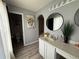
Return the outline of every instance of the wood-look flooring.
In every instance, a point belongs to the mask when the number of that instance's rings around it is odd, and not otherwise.
[[[42,56],[41,57],[38,51],[38,47],[39,48],[38,42],[33,44],[32,44],[25,47],[21,47],[21,48],[16,50],[15,53],[16,59],[43,59]]]

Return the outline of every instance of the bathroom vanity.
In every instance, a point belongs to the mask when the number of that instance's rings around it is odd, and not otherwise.
[[[67,44],[60,40],[56,40],[50,39],[44,37],[40,37],[39,40],[39,52],[41,56],[45,59],[79,59],[79,49],[74,46],[70,44]]]

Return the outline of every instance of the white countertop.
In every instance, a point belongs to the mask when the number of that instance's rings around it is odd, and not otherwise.
[[[79,49],[72,45],[71,44],[67,44],[63,42],[61,40],[55,40],[54,42],[53,40],[46,39],[44,37],[40,37],[42,39],[47,42],[51,44],[56,47],[56,52],[63,55],[62,56],[66,57],[66,58],[70,59],[73,58],[73,59],[79,59]],[[71,57],[71,58],[70,57]]]

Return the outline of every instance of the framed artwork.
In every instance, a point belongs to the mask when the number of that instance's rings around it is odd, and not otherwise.
[[[27,27],[30,28],[34,28],[35,25],[33,24],[35,23],[34,20],[34,16],[28,15],[26,17],[27,23]]]

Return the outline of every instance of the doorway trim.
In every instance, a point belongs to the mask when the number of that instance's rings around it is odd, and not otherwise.
[[[8,12],[17,14],[22,15],[22,26],[23,38],[23,44],[25,47],[25,35],[24,24],[24,17],[23,13],[15,11],[10,11]]]

